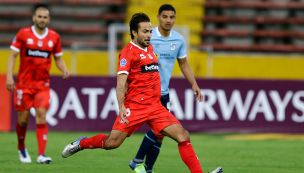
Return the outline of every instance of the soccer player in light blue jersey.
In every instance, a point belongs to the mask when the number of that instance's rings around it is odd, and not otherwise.
[[[178,61],[181,70],[184,75],[191,85],[197,100],[202,101],[203,97],[197,84],[191,69],[187,61],[186,56],[186,50],[185,41],[182,35],[172,29],[176,18],[176,12],[173,6],[168,4],[164,4],[159,8],[159,12],[157,16],[159,23],[157,27],[153,29],[152,34],[152,38],[149,40],[154,49],[155,54],[158,58],[159,72],[161,80],[161,102],[163,106],[167,108],[168,111],[170,111],[170,105],[169,88],[168,88],[174,65],[176,60]],[[129,166],[137,173],[145,173],[144,169],[148,173],[152,173],[152,169],[155,162],[159,154],[159,153],[164,135],[160,134],[155,135],[153,131],[151,130],[146,133],[138,152],[135,158],[131,160]],[[215,170],[211,173],[220,173],[222,170],[221,166]],[[145,165],[143,163],[145,157]]]

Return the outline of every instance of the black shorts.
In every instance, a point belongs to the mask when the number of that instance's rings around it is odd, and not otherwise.
[[[161,96],[161,102],[164,107],[170,112],[170,98],[168,93],[167,95],[165,95]]]

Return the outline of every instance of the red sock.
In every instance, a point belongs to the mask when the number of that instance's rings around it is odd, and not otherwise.
[[[36,127],[36,135],[38,143],[38,148],[39,152],[38,156],[42,154],[45,154],[45,151],[47,140],[48,131],[47,124],[37,124]]]
[[[182,142],[178,143],[178,144],[180,155],[183,161],[188,167],[190,169],[191,173],[203,173],[203,172],[200,165],[199,161],[195,153],[191,144],[190,140],[189,140]]]
[[[100,148],[104,149],[105,140],[106,140],[108,136],[103,134],[99,134],[99,135],[94,136],[90,138],[84,139],[81,140],[80,145],[82,149],[89,149]]]
[[[27,126],[23,127],[20,126],[18,122],[16,124],[16,130],[18,141],[18,149],[20,150],[25,149],[25,144],[24,144],[27,128]]]

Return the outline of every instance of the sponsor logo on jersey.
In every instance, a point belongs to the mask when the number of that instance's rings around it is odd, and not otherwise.
[[[38,58],[42,58],[49,59],[50,57],[51,52],[47,51],[36,50],[28,49],[26,51],[26,56],[36,57]]]
[[[32,38],[28,38],[27,40],[27,44],[33,44],[33,39]]]
[[[48,45],[49,47],[53,47],[53,41],[49,40],[51,41],[48,41]]]
[[[175,43],[171,43],[171,50],[175,50]]]
[[[43,45],[43,43],[40,39],[38,42],[38,47],[42,47]]]
[[[158,53],[154,53],[157,59],[159,58],[159,54]]]
[[[143,73],[154,72],[158,72],[159,66],[158,68],[158,63],[152,63],[147,65],[141,66],[141,72]]]
[[[143,54],[140,54],[141,59],[139,60],[145,59],[147,57]]]
[[[120,65],[121,66],[125,66],[127,62],[127,60],[123,58],[122,60],[121,58]]]
[[[149,54],[148,55],[150,59],[152,59],[154,58]]]

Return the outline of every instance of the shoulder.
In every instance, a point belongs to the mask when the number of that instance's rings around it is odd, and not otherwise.
[[[21,28],[18,32],[18,34],[21,34],[31,32],[31,27],[24,27],[26,28]]]
[[[133,55],[135,50],[133,45],[130,43],[124,47],[120,53],[120,55],[124,56],[128,56]]]
[[[59,37],[59,34],[55,31],[49,28],[48,27],[48,31],[50,35],[53,35]]]
[[[154,49],[151,43],[147,48],[149,51],[154,52]]]
[[[22,28],[17,32],[16,37],[16,38],[20,40],[25,39],[26,39],[27,36],[32,35],[32,32],[31,27],[24,27],[26,28]]]
[[[29,27],[25,27],[20,29],[20,31],[25,32],[31,32],[32,30],[30,25]]]
[[[158,37],[157,31],[157,27],[155,27],[155,29],[154,27],[152,31],[152,35],[151,39],[157,39]]]
[[[172,37],[179,40],[184,41],[184,37],[178,32],[172,29],[171,31]]]

